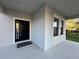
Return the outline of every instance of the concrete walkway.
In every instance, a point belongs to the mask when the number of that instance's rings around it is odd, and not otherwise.
[[[0,52],[0,59],[79,59],[79,43],[74,42],[70,41],[65,41],[56,46],[51,48],[51,49],[46,52],[45,52],[39,48],[35,45],[34,44],[24,47],[20,48],[16,48],[16,46],[10,46],[3,49],[1,47]]]

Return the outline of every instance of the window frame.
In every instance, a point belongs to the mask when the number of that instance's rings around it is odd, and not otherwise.
[[[54,30],[53,36],[58,36],[59,34],[59,18],[54,17],[53,26],[53,32]],[[54,27],[54,24],[57,26],[58,27]],[[55,24],[54,22],[55,22],[57,23]]]

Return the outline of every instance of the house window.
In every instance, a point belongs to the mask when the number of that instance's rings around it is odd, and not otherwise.
[[[54,32],[54,36],[58,36],[59,30],[58,32],[59,26],[59,19],[58,18],[54,18],[54,24],[53,22]]]
[[[65,21],[61,20],[61,23],[60,32],[61,30],[60,34],[63,35],[63,34],[64,22]]]

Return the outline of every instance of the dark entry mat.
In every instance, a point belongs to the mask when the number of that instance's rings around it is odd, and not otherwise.
[[[30,41],[27,42],[19,43],[17,44],[17,48],[23,47],[29,45],[33,43]]]

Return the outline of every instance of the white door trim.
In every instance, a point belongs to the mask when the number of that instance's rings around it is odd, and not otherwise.
[[[31,41],[31,21],[30,19],[27,19],[15,17],[13,19],[13,43],[16,44],[24,42]],[[29,21],[30,23],[30,39],[28,40],[21,41],[19,42],[15,42],[15,21],[16,19],[20,20]]]

